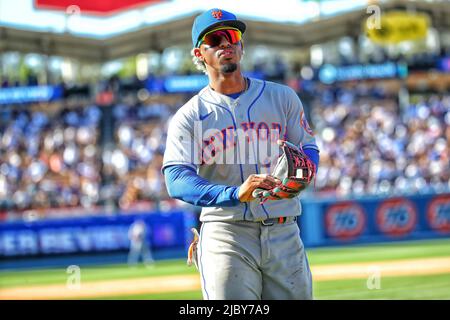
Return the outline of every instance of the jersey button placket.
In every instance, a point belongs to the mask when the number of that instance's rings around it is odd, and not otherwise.
[[[243,118],[243,114],[240,112],[238,108],[239,104],[238,102],[233,102],[230,104],[230,108],[234,117],[235,118],[237,123],[239,123],[241,122]]]
[[[239,107],[241,105],[237,102],[235,102],[234,105],[234,112],[236,115],[239,121],[243,121],[244,117],[243,113],[242,112]]]

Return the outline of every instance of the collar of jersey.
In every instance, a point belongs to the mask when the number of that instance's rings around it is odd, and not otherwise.
[[[244,91],[243,89],[243,91],[231,94],[227,94],[227,96],[233,99],[236,99],[243,94],[249,90],[251,83],[251,82],[250,78],[246,78],[246,87]]]
[[[219,93],[211,89],[209,85],[206,87],[209,93],[212,97],[213,98],[215,103],[221,104],[225,103],[226,105],[230,105],[238,99],[248,94],[251,101],[251,96],[254,96],[256,91],[259,91],[255,89],[259,87],[260,87],[261,81],[257,79],[251,78],[249,78],[249,85],[248,89],[244,92],[241,92],[239,96],[235,98],[229,96],[224,94]]]
[[[227,96],[233,99],[236,99],[237,98],[244,93],[244,91],[240,91],[242,92],[239,92],[231,94],[227,94]]]

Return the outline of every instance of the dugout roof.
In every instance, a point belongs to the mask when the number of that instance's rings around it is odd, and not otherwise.
[[[87,38],[66,33],[41,32],[37,31],[20,29],[8,26],[0,26],[0,52],[13,51],[37,53],[75,58],[82,61],[95,62],[104,62],[140,53],[151,51],[161,51],[168,47],[184,44],[188,47],[191,43],[191,27],[195,17],[199,12],[191,15],[175,20],[156,25],[148,26],[133,31],[102,39]],[[344,36],[358,36],[362,29],[362,23],[369,15],[364,8],[350,11],[336,16],[319,19],[302,24],[273,22],[248,19],[241,16],[248,26],[244,38],[249,45],[269,45],[287,49],[308,47],[317,43],[321,43]],[[429,14],[433,27],[439,31],[450,30],[450,2],[438,2],[396,0],[379,3],[382,12],[395,9],[408,10],[415,10]]]

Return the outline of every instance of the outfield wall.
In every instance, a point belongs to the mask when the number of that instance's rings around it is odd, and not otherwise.
[[[310,199],[302,201],[303,213],[299,222],[301,230],[302,238],[306,246],[323,246],[377,242],[420,239],[444,237],[450,237],[450,194],[429,194],[425,195],[404,196],[387,198],[383,197],[364,197],[356,199],[339,200],[335,199],[318,200]]]
[[[197,216],[193,213],[185,211],[172,211],[164,213],[139,213],[108,216],[102,215],[89,217],[45,220],[29,223],[21,222],[0,223],[0,269],[10,269],[16,266],[43,266],[47,264],[66,264],[70,261],[88,262],[125,263],[130,243],[128,239],[128,228],[135,219],[143,219],[151,231],[147,236],[156,258],[181,258],[186,256],[186,251],[192,236],[190,228],[197,225]],[[338,245],[445,237],[450,237],[450,194],[420,195],[393,198],[371,197],[342,200],[330,199],[324,200],[302,199],[303,213],[299,221],[302,238],[307,247]]]
[[[31,223],[23,222],[0,223],[0,269],[9,268],[21,265],[43,265],[47,263],[53,265],[64,264],[76,255],[80,257],[79,261],[97,263],[99,258],[112,263],[127,263],[126,255],[130,246],[128,231],[131,224],[138,219],[142,220],[146,223],[148,231],[147,238],[155,257],[168,258],[184,254],[190,242],[190,228],[197,225],[197,219],[193,213],[181,211],[174,211],[167,213],[153,213],[149,214],[133,213],[124,215],[102,216],[94,216],[79,218],[56,219],[36,221]],[[34,259],[27,262],[24,258]],[[49,258],[45,262],[43,258]]]

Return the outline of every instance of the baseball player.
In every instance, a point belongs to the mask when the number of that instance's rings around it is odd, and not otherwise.
[[[163,168],[169,196],[203,208],[200,217],[202,224],[195,250],[196,254],[195,262],[200,272],[203,299],[312,299],[312,280],[307,258],[296,221],[301,212],[301,206],[298,195],[309,183],[299,169],[299,164],[306,163],[306,176],[311,177],[317,169],[319,161],[319,151],[312,132],[304,115],[302,104],[295,92],[287,86],[243,76],[240,65],[244,47],[242,36],[247,26],[230,12],[216,8],[207,11],[197,17],[192,28],[193,62],[209,76],[209,84],[177,111],[169,125]],[[289,169],[284,170],[284,175],[271,174],[280,163],[280,145],[288,156]],[[313,167],[312,175],[307,171]],[[296,173],[291,176],[292,167]]]

